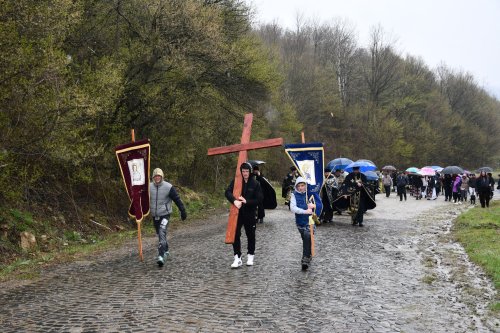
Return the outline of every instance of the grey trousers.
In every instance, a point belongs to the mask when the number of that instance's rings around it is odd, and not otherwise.
[[[155,217],[153,218],[155,230],[158,236],[159,241],[158,248],[158,255],[160,256],[164,256],[167,251],[168,253],[167,233],[169,220],[170,216],[166,215],[167,216]]]

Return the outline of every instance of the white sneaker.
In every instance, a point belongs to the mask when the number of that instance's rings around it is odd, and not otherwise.
[[[249,253],[247,257],[247,261],[246,265],[249,266],[253,266],[254,256],[255,255],[251,255]]]
[[[242,266],[242,261],[240,257],[237,256],[239,255],[234,255],[234,262],[232,263],[231,268],[237,268]]]

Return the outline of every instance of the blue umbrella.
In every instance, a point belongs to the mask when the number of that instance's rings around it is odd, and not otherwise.
[[[339,169],[344,170],[349,164],[353,163],[353,161],[347,158],[337,158],[333,160],[332,160],[328,163],[326,167],[333,171],[337,169]]]
[[[345,171],[350,172],[354,171],[353,170],[353,167],[359,167],[361,172],[372,171],[376,170],[378,168],[372,163],[371,163],[364,161],[357,161],[348,165],[345,169]]]
[[[373,161],[365,159],[358,159],[357,162],[365,162],[369,163],[373,165],[376,165]]]
[[[367,177],[368,182],[369,181],[376,181],[380,178],[379,177],[376,172],[372,171],[366,171],[362,173]]]

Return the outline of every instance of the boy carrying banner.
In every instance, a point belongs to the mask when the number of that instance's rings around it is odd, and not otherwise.
[[[307,185],[305,179],[302,177],[298,177],[295,184],[295,190],[291,196],[290,205],[290,209],[295,215],[295,221],[303,242],[303,254],[301,262],[303,271],[307,270],[311,262],[311,236],[309,224],[309,218],[313,213],[315,205],[311,203],[308,203],[307,196]],[[315,225],[312,229],[315,230]]]

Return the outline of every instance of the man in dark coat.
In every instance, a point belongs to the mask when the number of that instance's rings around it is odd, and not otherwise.
[[[452,192],[453,180],[450,174],[446,174],[444,175],[443,184],[445,195],[445,201],[451,201],[452,199]]]
[[[285,205],[289,206],[291,194],[293,193],[295,184],[295,181],[299,175],[299,174],[296,167],[292,166],[291,168],[290,166],[290,171],[286,176],[283,181],[282,186],[282,197],[285,198]]]
[[[332,222],[333,214],[332,204],[333,198],[333,184],[335,180],[334,176],[329,168],[324,168],[324,174],[325,182],[321,189],[320,195],[323,205],[323,209],[320,218],[321,223],[328,223]]]
[[[265,212],[264,206],[262,203],[258,205],[257,212],[257,221],[258,223],[262,223],[264,222]],[[255,177],[256,180],[260,183],[261,183],[263,176],[260,171],[260,169],[258,165],[255,165],[253,168],[253,173]]]
[[[344,183],[347,192],[352,194],[350,199],[351,209],[354,210],[352,218],[352,224],[355,225],[363,226],[363,216],[367,209],[372,209],[368,205],[370,200],[371,206],[375,205],[373,198],[370,197],[369,193],[366,188],[367,180],[366,176],[360,172],[360,167],[353,167],[353,171],[345,178]]]
[[[234,268],[242,267],[241,252],[241,243],[240,239],[242,226],[244,226],[246,235],[248,240],[247,251],[247,266],[252,266],[254,262],[255,245],[256,213],[258,205],[262,203],[263,196],[260,184],[251,174],[252,167],[250,163],[245,162],[240,165],[240,171],[243,177],[242,192],[240,196],[236,198],[233,194],[234,184],[234,179],[226,190],[225,195],[228,201],[236,206],[239,210],[235,239],[233,245],[234,257],[234,261],[231,267]]]

